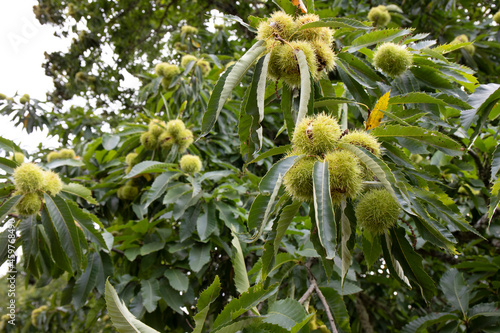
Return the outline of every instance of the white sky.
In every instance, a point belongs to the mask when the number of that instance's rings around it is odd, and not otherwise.
[[[52,79],[44,75],[44,71],[41,66],[44,61],[44,51],[50,52],[67,49],[69,42],[54,36],[54,28],[47,25],[42,26],[36,19],[32,8],[38,1],[32,0],[15,1],[0,1],[0,45],[2,45],[2,52],[0,52],[0,92],[12,98],[17,92],[16,102],[24,94],[28,94],[33,98],[43,101],[46,99],[46,92],[53,89]],[[53,138],[48,139],[46,130],[42,132],[38,131],[29,135],[19,127],[15,127],[13,123],[8,121],[8,117],[0,116],[1,127],[0,136],[12,140],[23,148],[32,152],[39,142],[43,142],[44,146],[54,148],[58,146],[57,140]]]

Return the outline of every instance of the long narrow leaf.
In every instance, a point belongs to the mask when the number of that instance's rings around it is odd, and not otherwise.
[[[332,259],[336,256],[337,233],[337,229],[330,190],[330,187],[328,161],[322,162],[317,161],[313,167],[313,186],[314,206],[318,235],[321,243],[325,249],[327,254],[326,259]]]
[[[233,89],[241,80],[250,67],[254,62],[265,50],[264,41],[258,41],[240,58],[236,64],[232,67],[220,78],[215,87],[210,98],[207,109],[203,117],[201,132],[201,136],[206,136],[215,124],[225,102],[230,95]]]
[[[298,60],[301,78],[301,86],[299,106],[299,111],[297,116],[296,123],[297,124],[305,117],[308,111],[308,107],[311,96],[311,84],[309,68],[307,62],[306,58],[302,50],[299,50],[296,55]]]
[[[159,332],[141,322],[131,313],[120,299],[112,285],[107,280],[105,288],[105,296],[108,313],[116,329],[121,333],[159,333]]]

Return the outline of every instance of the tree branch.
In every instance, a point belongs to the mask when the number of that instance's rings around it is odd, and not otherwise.
[[[326,299],[319,288],[314,279],[312,279],[310,283],[314,284],[314,288],[325,309],[330,325],[332,329],[332,333],[338,333],[334,320],[332,313],[331,314],[330,308],[326,300]]]
[[[315,289],[314,284],[311,283],[308,289],[301,298],[300,298],[298,302],[301,304],[303,304],[312,293],[314,289]]]

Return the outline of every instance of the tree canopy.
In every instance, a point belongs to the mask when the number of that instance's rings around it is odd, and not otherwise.
[[[498,217],[500,154],[498,139],[500,107],[500,28],[493,16],[500,10],[493,2],[451,1],[376,2],[295,0],[257,1],[52,1],[39,0],[33,11],[41,23],[56,25],[61,36],[75,38],[67,52],[47,53],[44,67],[56,86],[44,102],[28,97],[0,99],[2,114],[9,115],[29,132],[44,127],[60,138],[61,150],[50,152],[43,148],[29,157],[16,143],[0,137],[1,203],[0,263],[11,260],[14,249],[23,248],[18,260],[16,325],[9,324],[10,316],[1,317],[0,326],[8,332],[70,331],[87,332],[450,332],[496,332],[499,326],[500,224]],[[1,281],[0,308],[9,303],[8,280]],[[137,89],[123,88],[124,75],[132,75],[140,81]],[[74,96],[86,97],[87,106],[70,106]],[[18,231],[10,244],[12,228]]]

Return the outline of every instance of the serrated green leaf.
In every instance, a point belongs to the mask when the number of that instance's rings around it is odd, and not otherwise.
[[[72,183],[68,184],[63,184],[62,190],[60,191],[67,193],[80,197],[84,199],[88,202],[92,204],[97,204],[97,201],[92,197],[92,193],[91,190],[80,184],[75,183]]]
[[[123,333],[159,333],[159,332],[139,321],[127,308],[124,304],[119,298],[115,290],[111,284],[106,280],[105,292],[105,296],[108,313],[113,323],[118,332]]]
[[[276,185],[277,180],[280,176],[283,177],[286,173],[292,166],[295,162],[295,160],[300,156],[290,156],[281,160],[273,165],[262,179],[259,185],[260,193],[268,195],[272,193]]]
[[[397,182],[394,175],[385,162],[380,159],[367,150],[366,149],[349,144],[344,143],[340,143],[339,146],[340,148],[348,150],[358,157],[365,165],[368,169],[372,171],[384,187],[405,210],[409,211],[409,206],[408,201],[405,195],[401,192],[397,186]]]
[[[7,174],[11,174],[15,171],[14,170],[18,165],[15,161],[2,157],[0,157],[0,168],[4,170]]]
[[[248,289],[248,291],[240,295],[240,297],[232,299],[224,308],[214,321],[213,329],[216,330],[224,326],[244,313],[270,297],[276,293],[278,289],[278,285],[276,284],[269,287],[269,289],[264,289],[263,284],[256,284]]]
[[[259,239],[266,226],[268,222],[275,204],[276,198],[278,194],[282,184],[283,178],[281,174],[278,174],[278,178],[276,180],[275,186],[270,196],[259,194],[255,199],[250,209],[248,217],[248,226],[250,230],[257,228],[257,231],[251,236],[243,241],[250,242],[254,242]]]
[[[390,272],[401,282],[407,285],[411,289],[412,287],[401,265],[394,255],[392,251],[392,241],[387,231],[386,231],[382,240],[382,247],[384,255],[384,258],[386,262]]]
[[[369,30],[373,29],[373,26],[367,23],[359,21],[354,19],[348,18],[330,18],[328,19],[322,19],[318,21],[307,23],[303,25],[298,29],[299,31],[311,28],[323,27],[340,28],[348,28],[365,30]]]
[[[437,323],[446,322],[450,320],[456,320],[458,319],[456,315],[452,313],[433,313],[416,319],[412,321],[403,327],[401,333],[414,333],[419,332],[424,329],[432,325]]]
[[[45,167],[49,169],[53,169],[59,167],[64,166],[81,167],[85,165],[81,160],[75,159],[58,159],[46,164]]]
[[[264,41],[258,41],[238,60],[236,64],[226,71],[226,73],[220,78],[215,87],[209,100],[207,109],[203,116],[201,132],[201,136],[206,136],[215,124],[225,102],[230,95],[233,89],[241,80],[250,67],[254,62],[265,50]]]
[[[0,206],[0,222],[4,222],[6,216],[12,211],[13,211],[17,204],[22,200],[23,196],[21,195],[15,195],[10,198],[6,201]]]
[[[273,240],[268,240],[268,242],[272,242],[272,246],[268,248],[273,251],[270,257],[266,260],[264,260],[264,254],[263,256],[262,279],[265,280],[270,270],[273,259],[277,254],[282,240],[289,226],[298,212],[300,207],[302,203],[299,201],[293,201],[291,204],[284,207],[280,215],[276,228],[276,234]],[[265,248],[266,252],[268,249]]]
[[[149,313],[153,312],[157,307],[158,302],[161,298],[159,295],[159,284],[157,278],[151,278],[147,280],[141,280],[141,291],[142,301],[144,306]]]
[[[348,103],[352,103],[356,104],[357,102],[354,100],[342,97],[321,97],[323,98],[316,99],[314,102],[314,108],[317,108],[329,106],[336,106],[337,104]]]
[[[60,239],[62,247],[70,259],[72,268],[79,271],[83,255],[77,228],[70,210],[64,199],[58,196],[54,197],[44,194],[45,204],[51,220]]]
[[[198,244],[192,247],[189,252],[189,265],[191,269],[195,272],[199,272],[203,267],[206,264],[210,261],[210,257],[211,243],[205,244]]]
[[[165,172],[168,167],[172,166],[172,164],[152,161],[143,161],[134,166],[132,169],[124,178],[128,179],[131,178],[147,173],[161,173]]]
[[[442,100],[421,92],[411,92],[406,94],[394,96],[389,99],[389,104],[404,104],[421,103],[425,103],[436,104],[445,106],[447,104]]]
[[[372,234],[366,230],[364,230],[363,235],[362,241],[363,247],[363,252],[366,262],[367,268],[370,268],[379,258],[382,252],[382,248],[380,242],[380,237]]]
[[[402,228],[397,228],[396,230],[392,229],[391,230],[392,253],[401,265],[407,277],[421,288],[420,290],[423,297],[430,300],[437,290],[430,276],[425,271],[422,264],[422,258],[413,249],[405,237],[405,230]]]
[[[145,199],[144,208],[146,208],[155,200],[164,194],[167,188],[169,183],[175,176],[179,174],[178,172],[168,171],[161,174],[156,178],[151,186],[145,194]]]
[[[306,312],[303,306],[296,300],[290,298],[286,298],[288,299],[279,300],[270,304],[267,315],[264,316],[263,322],[271,324],[277,325],[289,331],[296,327],[297,324],[302,324],[302,326],[308,323],[303,323],[303,321],[307,316]],[[298,330],[294,329],[295,333]],[[302,327],[298,327],[299,330]]]
[[[445,272],[441,278],[440,283],[440,287],[447,300],[453,307],[461,312],[464,318],[466,318],[469,307],[470,294],[471,290],[467,285],[461,273],[455,268],[451,268]]]
[[[491,83],[489,84],[480,85],[469,98],[469,104],[474,108],[462,111],[460,116],[462,127],[466,130],[468,130],[474,121],[476,124],[474,132],[470,139],[469,149],[471,147],[479,134],[482,127],[484,126],[493,107],[500,99],[500,85],[498,84]],[[479,118],[475,121],[475,116]]]
[[[67,201],[68,206],[70,209],[72,215],[75,220],[81,228],[85,235],[101,248],[110,250],[107,245],[101,233],[94,227],[94,223],[101,224],[95,215],[84,211],[78,207],[76,203],[71,201]]]
[[[313,167],[313,185],[314,207],[316,220],[316,224],[319,238],[322,245],[325,249],[327,255],[326,259],[332,259],[336,256],[337,234],[337,229],[330,190],[328,161],[322,162],[317,161]]]
[[[209,201],[204,207],[204,213],[198,217],[196,227],[197,227],[197,231],[201,241],[204,241],[210,237],[210,236],[215,230],[217,226],[217,222],[215,214],[215,205],[213,201]]]
[[[160,294],[162,298],[172,310],[181,315],[185,315],[181,308],[184,307],[184,302],[181,295],[180,296],[179,291],[177,291],[170,286],[166,279],[162,279],[160,282]]]
[[[221,289],[220,281],[218,276],[216,276],[212,284],[205,290],[200,294],[200,298],[198,299],[197,304],[198,313],[194,317],[195,323],[196,325],[192,333],[201,333],[205,322],[205,320],[209,310],[210,304],[214,302],[217,297],[219,296]]]
[[[418,141],[432,146],[439,149],[446,149],[446,152],[456,155],[461,154],[462,145],[442,133],[435,131],[430,131],[430,130],[415,126],[389,125],[375,127],[370,133],[380,139],[388,138],[399,137]],[[456,151],[455,153],[451,151]]]
[[[275,147],[259,155],[259,156],[248,163],[249,164],[255,163],[269,157],[284,154],[289,151],[290,151],[292,146],[290,145],[285,145],[283,146]]]
[[[82,274],[76,281],[75,285],[73,289],[73,300],[74,304],[77,309],[81,308],[85,303],[90,293],[96,284],[100,261],[99,254],[94,252],[90,252],[88,256],[87,265],[86,269]]]
[[[167,269],[164,274],[164,275],[168,280],[170,284],[174,289],[178,291],[185,292],[188,290],[189,284],[189,280],[187,276],[179,270],[177,269]]]
[[[471,308],[468,312],[468,316],[469,320],[472,320],[477,318],[478,317],[482,316],[487,317],[496,316],[500,316],[500,311],[496,303],[492,302],[490,303],[485,303],[477,304]]]
[[[394,28],[390,29],[377,30],[364,34],[352,41],[351,45],[347,48],[346,48],[348,52],[352,53],[361,49],[361,48],[377,44],[384,42],[388,42],[393,40],[398,37],[404,36],[412,33],[413,29],[398,29]]]
[[[46,206],[43,206],[41,214],[41,219],[43,226],[43,230],[47,237],[47,246],[48,246],[56,264],[59,267],[72,275],[73,273],[73,269],[71,261],[68,256],[61,243],[61,239],[57,231],[53,221],[50,216]],[[25,248],[29,254],[35,246],[38,248],[37,244],[31,244]],[[31,227],[33,227],[37,224],[33,222],[32,217],[30,217],[24,221],[29,221]],[[26,239],[23,239],[23,247],[26,245],[24,241]],[[31,233],[28,235],[33,236],[33,234]]]

